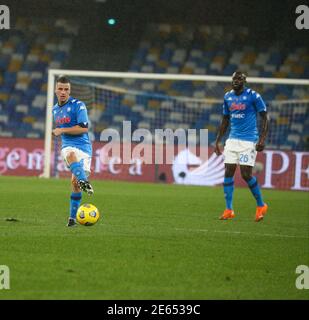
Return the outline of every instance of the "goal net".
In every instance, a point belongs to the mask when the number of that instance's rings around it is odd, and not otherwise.
[[[208,129],[208,142],[210,146],[213,144],[222,118],[222,105],[224,93],[230,89],[231,77],[188,75],[154,74],[60,70],[49,70],[49,77],[45,143],[45,157],[44,176],[57,175],[57,162],[59,161],[58,142],[53,143],[51,136],[52,125],[51,120],[51,107],[54,102],[54,93],[55,78],[60,74],[65,74],[70,77],[72,84],[72,96],[85,102],[87,106],[90,123],[89,133],[92,141],[98,142],[102,140],[102,132],[106,129],[113,129],[118,132],[120,142],[129,138],[123,134],[125,122],[130,121],[130,129],[132,133],[137,129],[147,129],[152,135],[148,142],[153,143],[156,129],[168,129],[175,130],[182,128],[187,134],[191,128],[196,130],[197,136],[192,138],[198,143],[200,138],[199,130]],[[309,80],[283,79],[247,78],[248,86],[261,94],[267,105],[270,121],[270,129],[267,142],[267,148],[277,150],[308,150],[309,123],[308,116],[309,98],[307,88]]]

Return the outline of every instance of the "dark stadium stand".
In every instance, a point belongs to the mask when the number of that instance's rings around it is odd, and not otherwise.
[[[285,48],[283,43],[275,43],[265,48],[258,43],[250,43],[250,32],[248,28],[239,27],[231,33],[227,27],[201,25],[197,26],[164,24],[151,24],[145,31],[128,69],[133,72],[144,72],[186,74],[230,75],[238,68],[254,77],[301,78],[309,78],[309,55],[308,48],[301,47]],[[47,68],[62,68],[68,65],[68,60],[77,61],[72,47],[79,32],[78,24],[59,18],[55,24],[49,23],[48,19],[25,19],[19,18],[13,31],[0,39],[0,137],[25,137],[42,138],[44,134],[47,80]],[[108,103],[97,118],[106,126],[118,126],[122,120],[131,120],[133,128],[143,127],[151,129],[160,127],[205,128],[209,129],[210,141],[214,140],[220,117],[221,103],[215,104],[201,112],[196,112],[190,117],[183,117],[187,107],[183,104],[165,104],[159,108],[153,101],[153,94],[157,95],[158,101],[168,96],[185,96],[200,99],[222,99],[224,93],[229,87],[222,88],[218,83],[207,83],[186,81],[180,82],[152,80],[148,81],[134,80],[117,85],[126,86],[145,93],[130,100],[124,96]],[[308,109],[305,105],[299,105],[294,108],[283,108],[281,104],[272,104],[269,112],[271,116],[271,144],[275,147],[300,150],[305,148],[309,136]],[[309,91],[304,87],[277,85],[260,85],[255,87],[263,96],[266,102],[275,101],[281,102],[290,99],[309,99]]]
[[[23,19],[21,18],[17,20],[15,28],[10,33],[4,34],[0,41],[0,53],[0,123],[1,131],[0,135],[6,137],[31,137],[38,138],[43,136],[44,130],[46,102],[47,80],[47,74],[48,68],[61,68],[64,64],[69,55],[73,37],[77,34],[78,30],[77,26],[63,19],[58,19],[55,23],[51,23],[46,19]]]

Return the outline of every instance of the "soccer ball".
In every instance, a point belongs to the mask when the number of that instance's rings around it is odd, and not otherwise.
[[[77,221],[81,224],[87,226],[91,226],[95,224],[99,219],[100,215],[98,210],[94,205],[90,204],[82,204],[78,209],[76,217]]]

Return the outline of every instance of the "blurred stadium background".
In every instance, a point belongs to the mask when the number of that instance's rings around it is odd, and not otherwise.
[[[0,143],[5,144],[11,138],[43,139],[45,130],[48,69],[64,69],[122,71],[150,73],[230,76],[235,70],[240,69],[252,77],[309,79],[309,54],[306,42],[306,30],[297,30],[295,26],[295,9],[299,1],[262,1],[258,3],[241,1],[222,1],[218,3],[209,1],[155,1],[151,4],[140,1],[95,0],[87,2],[86,9],[83,1],[66,2],[28,1],[21,5],[19,1],[12,0],[7,3],[11,13],[10,30],[0,30]],[[224,92],[229,89],[229,85],[216,82],[120,79],[87,79],[77,78],[75,84],[73,94],[87,103],[92,124],[91,136],[94,141],[98,141],[102,130],[109,127],[121,130],[122,120],[132,120],[132,130],[138,128],[185,128],[208,129],[210,144],[214,141],[221,118],[221,105]],[[298,151],[302,152],[308,150],[309,138],[309,86],[289,85],[254,84],[253,88],[260,92],[269,106],[270,130],[267,147],[272,150]],[[178,97],[192,98],[186,102],[179,103]],[[103,90],[98,83],[104,84]],[[304,178],[305,186],[309,182]]]
[[[142,165],[138,162],[122,166],[117,159],[108,165],[102,165],[102,142],[98,141],[101,130],[109,127],[121,130],[122,120],[131,120],[133,128],[209,129],[210,144],[214,141],[221,116],[223,95],[230,83],[195,81],[148,80],[74,77],[73,94],[86,101],[88,107],[94,148],[92,182],[96,191],[92,198],[83,197],[83,201],[90,201],[99,208],[102,220],[93,227],[66,228],[69,203],[69,179],[37,179],[43,172],[44,142],[49,69],[91,70],[192,75],[230,76],[237,69],[241,69],[251,77],[309,80],[308,30],[297,30],[295,26],[295,8],[306,1],[283,0],[279,1],[203,0],[129,0],[66,0],[4,0],[3,4],[10,8],[10,30],[0,29],[0,255],[0,265],[10,267],[11,290],[0,290],[0,299],[274,299],[308,299],[308,290],[301,290],[295,283],[297,266],[309,266],[308,245],[308,192],[294,192],[309,190],[309,85],[276,85],[252,83],[252,87],[261,93],[269,108],[270,130],[266,150],[258,155],[254,171],[263,189],[263,197],[270,207],[268,215],[262,223],[254,223],[255,202],[247,188],[235,188],[235,209],[238,217],[232,221],[220,221],[218,217],[225,204],[221,184],[224,171],[222,160],[216,158],[210,145],[211,170],[200,176],[206,187],[171,185],[175,183],[197,184],[191,170],[201,171],[205,163],[188,153],[181,155],[190,160],[187,166]],[[60,161],[52,170],[53,175],[70,176]],[[239,175],[235,178],[237,186],[244,185]],[[159,184],[141,182],[168,182]]]

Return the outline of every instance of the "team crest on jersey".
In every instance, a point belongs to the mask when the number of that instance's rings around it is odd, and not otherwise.
[[[67,112],[70,112],[71,110],[71,108],[69,106],[67,109]]]

